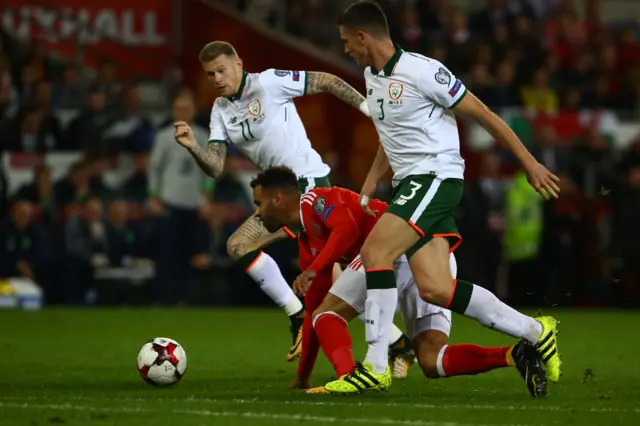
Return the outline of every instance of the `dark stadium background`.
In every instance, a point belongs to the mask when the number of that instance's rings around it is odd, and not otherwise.
[[[200,69],[196,54],[205,43],[219,38],[235,45],[249,72],[268,68],[318,70],[335,73],[362,91],[362,72],[342,53],[335,22],[348,0],[235,0],[220,1],[136,0],[31,0],[20,2],[0,0],[0,252],[0,277],[10,279],[31,274],[44,291],[46,304],[105,305],[271,305],[255,284],[228,260],[224,242],[253,209],[246,181],[256,173],[252,165],[235,151],[230,154],[225,175],[210,190],[210,202],[199,211],[204,231],[192,245],[166,248],[167,218],[150,210],[146,177],[156,132],[171,123],[171,98],[180,91],[191,91],[199,109],[194,121],[207,130],[209,109],[215,98]],[[481,99],[505,119],[539,160],[563,179],[561,199],[544,203],[534,197],[519,205],[516,160],[473,123],[460,122],[461,144],[467,163],[465,196],[457,217],[464,241],[458,252],[459,276],[491,288],[502,298],[519,306],[638,306],[640,296],[640,11],[634,0],[490,0],[380,0],[390,19],[393,39],[406,49],[442,60]],[[331,182],[358,191],[377,147],[375,128],[359,113],[326,94],[296,100],[312,144],[332,167]],[[269,248],[289,280],[297,275],[296,245],[291,242]],[[111,240],[121,242],[107,246],[78,231],[84,220],[103,223]],[[31,242],[16,249],[12,220],[29,220]],[[180,279],[169,282],[161,276],[173,262],[186,264]],[[378,195],[387,200],[391,188],[382,183]],[[16,265],[26,259],[31,271]]]

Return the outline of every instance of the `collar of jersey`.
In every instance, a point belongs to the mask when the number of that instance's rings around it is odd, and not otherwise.
[[[239,87],[238,91],[235,95],[231,97],[227,97],[228,100],[232,101],[236,101],[240,99],[242,95],[244,88],[246,84],[246,81],[248,74],[246,71],[243,71],[243,74],[240,86]]]
[[[394,44],[396,51],[394,54],[383,68],[384,75],[388,77],[391,75],[395,67],[401,56],[404,51],[398,44]],[[371,72],[375,75],[379,74],[379,71],[372,67],[371,68]]]

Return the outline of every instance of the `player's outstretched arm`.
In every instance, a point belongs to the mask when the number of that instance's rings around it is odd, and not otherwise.
[[[307,269],[311,270],[317,273],[326,269],[332,270],[333,264],[339,261],[341,257],[345,255],[357,241],[360,232],[358,224],[349,209],[343,205],[336,204],[324,220],[326,225],[330,229],[330,234],[324,247],[317,255]]]
[[[195,159],[202,170],[208,175],[216,179],[223,172],[227,151],[227,147],[226,143],[210,142],[206,150],[202,148],[199,144],[195,144],[190,148],[188,150]]]
[[[328,73],[320,72],[307,72],[307,82],[306,95],[311,95],[326,92],[331,94],[355,108],[360,110],[365,116],[370,116],[366,101],[363,95],[339,77]]]
[[[189,151],[203,171],[208,175],[215,178],[221,174],[223,170],[227,152],[227,146],[224,140],[210,140],[207,149],[202,148],[196,139],[192,129],[187,122],[180,121],[174,123],[175,131],[175,138],[177,142]]]
[[[360,204],[367,213],[373,216],[377,214],[368,208],[368,204],[376,189],[377,185],[380,180],[388,170],[390,166],[388,158],[381,144],[379,144],[378,150],[361,190],[360,195]]]
[[[525,147],[517,136],[501,118],[494,113],[476,97],[472,93],[467,93],[453,109],[456,113],[471,118],[479,123],[496,139],[503,145],[509,149],[518,159],[527,173],[529,182],[544,198],[549,199],[549,195],[557,199],[560,191],[558,186],[559,178],[553,174],[537,161],[534,157]]]

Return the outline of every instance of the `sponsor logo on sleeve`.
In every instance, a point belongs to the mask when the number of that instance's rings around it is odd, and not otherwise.
[[[323,217],[323,221],[324,219],[325,223],[329,215],[334,208],[334,205],[329,205],[329,206],[325,211]]]
[[[452,88],[448,92],[451,97],[455,97],[461,87],[461,81],[458,79],[457,79],[454,84]]]

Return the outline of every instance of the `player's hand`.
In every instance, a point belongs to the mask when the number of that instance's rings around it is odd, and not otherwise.
[[[19,260],[16,265],[16,269],[20,272],[23,277],[28,278],[34,280],[35,278],[35,274],[32,269],[28,262],[27,262],[23,260]]]
[[[159,216],[164,214],[164,207],[163,203],[161,199],[157,197],[153,197],[149,199],[149,210],[152,215]]]
[[[293,291],[300,296],[304,296],[307,292],[316,276],[315,272],[311,270],[305,270],[297,277],[293,284]]]
[[[366,213],[374,218],[377,215],[378,211],[372,210],[369,207],[369,203],[370,199],[375,191],[376,185],[369,182],[365,181],[360,193],[359,201],[360,205],[365,212]]]
[[[368,196],[366,195],[361,194],[359,199],[360,205],[367,215],[374,217],[376,217],[378,213],[378,211],[376,210],[372,210],[369,206],[369,202],[370,200]]]
[[[212,203],[207,200],[202,204],[200,205],[198,213],[200,219],[207,221],[214,215],[214,208],[213,203]]]
[[[536,161],[530,165],[525,165],[525,173],[526,171],[528,181],[535,190],[547,200],[551,197],[557,199],[560,192],[560,189],[558,185],[560,179],[549,171],[545,166]]]
[[[175,137],[176,141],[184,147],[191,150],[197,142],[192,129],[186,122],[180,121],[174,123],[175,133]]]

